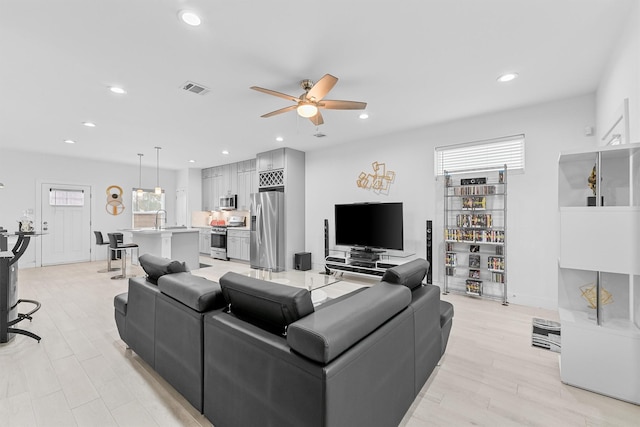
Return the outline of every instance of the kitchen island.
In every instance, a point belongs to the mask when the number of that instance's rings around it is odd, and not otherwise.
[[[139,255],[147,253],[182,262],[185,262],[187,266],[191,271],[199,268],[199,229],[195,228],[177,227],[173,228],[170,227],[162,229],[130,229],[120,230],[124,233],[132,233],[131,241],[139,245]]]

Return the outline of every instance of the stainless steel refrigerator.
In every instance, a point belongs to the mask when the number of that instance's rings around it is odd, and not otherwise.
[[[252,268],[269,269],[275,272],[283,271],[285,267],[284,208],[284,193],[275,191],[252,193],[250,211],[251,218],[250,225],[250,263]]]

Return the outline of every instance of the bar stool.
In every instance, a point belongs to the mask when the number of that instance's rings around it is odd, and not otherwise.
[[[126,253],[130,248],[133,252],[133,249],[139,250],[138,244],[132,243],[122,243],[123,239],[122,233],[108,233],[109,243],[109,247],[112,254],[122,251],[120,255],[122,261],[121,268],[121,274],[110,277],[115,280],[120,279],[124,279],[128,277],[135,277],[133,276],[126,276]]]
[[[119,270],[121,268],[115,267],[111,267],[111,251],[109,247],[110,243],[104,241],[102,233],[99,231],[94,231],[97,246],[107,246],[106,251],[107,249],[107,268],[96,271],[99,273],[104,273]]]

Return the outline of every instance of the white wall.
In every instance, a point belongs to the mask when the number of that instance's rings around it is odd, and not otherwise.
[[[514,303],[551,308],[557,307],[558,206],[557,201],[557,162],[560,151],[592,147],[596,144],[595,137],[584,137],[584,127],[595,125],[595,96],[589,95],[540,105],[470,118],[392,135],[382,136],[347,145],[306,153],[306,239],[307,251],[312,252],[313,269],[323,269],[323,219],[330,219],[330,247],[334,247],[333,212],[334,204],[370,201],[399,201],[404,203],[404,216],[405,250],[421,257],[425,257],[425,220],[435,220],[434,243],[434,281],[441,283],[443,242],[442,223],[443,209],[441,181],[436,182],[433,173],[433,147],[524,133],[526,138],[526,170],[524,174],[511,174],[508,178],[508,251],[509,300]],[[373,161],[385,162],[388,169],[396,172],[396,178],[388,194],[381,195],[357,187],[356,180],[361,171],[370,172]],[[585,186],[589,172],[585,170]]]
[[[629,98],[629,112],[630,142],[640,142],[640,6],[636,3],[622,31],[619,41],[613,48],[597,90],[597,124],[599,139],[607,132],[620,112],[625,98]]]
[[[112,185],[119,185],[127,196],[133,188],[137,188],[139,180],[139,167],[135,166],[87,160],[72,157],[45,155],[3,149],[0,158],[0,182],[5,183],[5,188],[0,190],[0,225],[12,232],[17,230],[17,222],[24,210],[33,209],[36,215],[35,219],[36,229],[40,231],[40,202],[37,198],[39,182],[52,182],[62,184],[78,184],[91,186],[92,195],[91,206],[92,230],[101,231],[105,234],[119,229],[130,228],[132,224],[130,198],[124,197],[125,210],[122,214],[115,216],[108,213],[105,207],[107,200],[106,189]],[[175,195],[176,171],[160,169],[160,183],[165,191],[169,225],[174,222],[175,216]],[[39,238],[37,238],[20,260],[21,268],[35,265],[36,253],[39,249]],[[148,168],[142,167],[142,187],[153,188],[156,183],[156,168]],[[106,251],[100,248],[92,251],[92,259],[106,259]],[[91,248],[95,249],[95,239],[91,232]]]

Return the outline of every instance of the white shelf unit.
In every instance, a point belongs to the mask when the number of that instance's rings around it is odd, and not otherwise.
[[[626,144],[612,147],[602,147],[588,151],[562,153],[559,158],[558,187],[560,226],[560,241],[558,269],[559,308],[562,332],[561,365],[561,379],[565,383],[640,405],[640,275],[640,144]],[[595,196],[589,187],[587,180],[595,166],[596,180]],[[588,206],[588,196],[594,206]]]
[[[457,292],[479,297],[499,300],[504,305],[508,305],[507,284],[507,165],[500,170],[468,170],[451,173],[445,171],[444,194],[444,270],[443,293]]]

